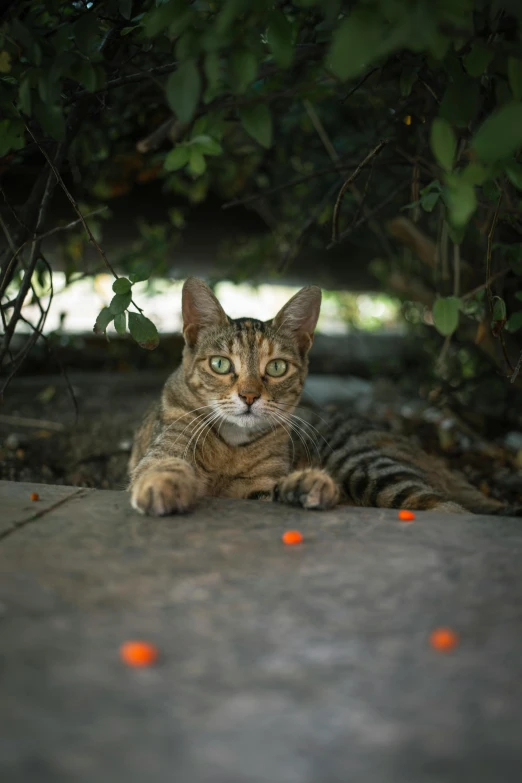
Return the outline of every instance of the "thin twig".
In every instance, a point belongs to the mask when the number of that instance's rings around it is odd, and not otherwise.
[[[495,231],[498,219],[498,216],[504,191],[501,189],[496,208],[493,217],[489,233],[488,234],[487,248],[486,265],[486,282],[491,276],[491,267],[492,245]],[[491,313],[493,311],[493,297],[489,283],[486,283],[486,290]]]
[[[329,202],[333,194],[338,186],[336,181],[326,192],[321,200],[310,213],[301,228],[297,237],[294,241],[290,249],[285,253],[278,266],[277,271],[282,274],[287,269],[290,262],[295,256],[299,248],[305,234],[319,216],[325,207]]]
[[[23,277],[10,320],[5,331],[2,349],[0,352],[0,367],[5,356],[21,313],[23,303],[31,285],[32,277],[38,258],[40,246],[39,240],[35,240],[32,244],[28,265]],[[51,168],[48,173],[46,185],[36,221],[35,235],[37,234],[44,222],[53,189],[52,181],[53,177]],[[12,373],[2,388],[1,395],[14,375]],[[61,153],[61,145],[59,145],[57,151],[56,156],[57,160]]]
[[[398,186],[388,193],[386,197],[373,208],[366,211],[364,217],[361,217],[358,221],[341,233],[336,241],[331,241],[327,246],[327,251],[344,240],[353,233],[365,223],[370,221],[407,186],[409,185],[411,179],[407,178],[402,181]]]
[[[224,210],[234,207],[247,204],[253,201],[267,197],[286,189],[288,189],[310,180],[330,173],[334,173],[346,169],[350,169],[355,163],[346,161],[348,162],[338,164],[320,169],[310,173],[293,179],[272,188],[264,190],[252,195],[223,204],[221,208]]]
[[[460,289],[461,265],[460,250],[460,244],[454,244],[453,253],[453,267],[454,279],[453,294],[455,297],[459,297]]]
[[[65,429],[64,425],[61,423],[43,419],[36,419],[17,416],[6,415],[0,414],[0,424],[3,424],[33,428],[40,428],[60,432]]]
[[[364,166],[373,158],[378,155],[383,148],[389,141],[385,139],[379,142],[367,155],[343,184],[338,194],[334,209],[332,221],[332,243],[336,243],[338,240],[338,225],[340,208],[343,196],[347,189],[354,181]]]
[[[57,181],[78,215],[79,219],[90,240],[102,258],[106,266],[116,279],[119,277],[107,258],[104,252],[97,242],[87,224],[85,218],[80,211],[77,203],[65,184],[59,172],[56,168],[45,150],[36,138],[27,123],[25,127],[46,159]]]
[[[514,383],[522,368],[522,352],[521,352],[517,363],[514,369],[510,378],[510,383]]]
[[[81,216],[75,220],[67,224],[62,226],[58,226],[36,237],[37,240],[42,240],[50,236],[60,232],[68,230],[83,222]],[[107,206],[103,206],[85,214],[84,216],[85,220],[98,214],[105,212],[108,208]],[[28,240],[22,247],[27,244]]]
[[[105,253],[96,240],[89,227],[74,198],[66,186],[59,172],[53,164],[47,153],[42,147],[32,132],[27,124],[25,126],[49,164],[54,175],[58,183],[68,198],[79,218],[79,220],[87,234],[90,241],[94,246],[103,260],[106,266],[115,278],[118,279],[118,275],[110,263]],[[138,311],[142,314],[143,310],[131,299],[131,303],[135,306]]]
[[[488,234],[486,265],[486,277],[488,280],[491,276],[491,265],[492,247],[494,235],[498,219],[499,211],[504,194],[504,190],[502,186],[499,196],[496,208],[494,213],[490,230]],[[499,339],[504,359],[511,372],[514,373],[514,369],[509,357],[503,332],[503,328],[500,328],[497,335]],[[490,311],[492,314],[494,307],[494,300],[490,285],[488,282],[486,289]]]
[[[104,87],[98,89],[93,91],[83,90],[73,95],[66,103],[67,105],[76,101],[84,97],[88,97],[130,84],[140,82],[151,77],[168,74],[176,70],[180,65],[176,62],[154,67],[149,69],[124,76],[107,81]]]
[[[481,291],[485,289],[493,282],[497,279],[505,275],[511,271],[511,268],[506,268],[499,271],[494,274],[483,283],[469,291],[461,297],[462,300],[466,300],[471,298]]]
[[[379,70],[379,67],[374,67],[352,88],[342,100],[343,103],[361,87],[375,72]]]

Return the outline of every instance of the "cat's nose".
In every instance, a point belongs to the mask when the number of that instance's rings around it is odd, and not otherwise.
[[[239,391],[239,397],[250,407],[255,401],[255,400],[259,399],[260,395],[259,393],[248,391]]]

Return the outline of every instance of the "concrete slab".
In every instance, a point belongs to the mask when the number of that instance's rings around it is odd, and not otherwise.
[[[4,481],[0,481],[0,539],[11,532],[12,530],[44,515],[51,509],[77,494],[82,494],[83,490],[73,487],[46,485],[33,485]],[[31,501],[31,495],[34,491],[39,495],[39,500],[35,502]]]
[[[190,516],[152,520],[134,515],[123,492],[63,489],[71,495],[29,523],[16,526],[0,541],[0,619],[3,666],[0,707],[0,779],[14,783],[106,783],[269,783],[451,783],[519,780],[522,773],[520,727],[522,720],[522,568],[522,525],[516,519],[418,514],[414,523],[400,523],[394,511],[342,508],[326,513],[306,512],[273,504],[208,499]],[[161,656],[156,668],[129,671],[118,659],[118,646],[128,638],[145,638],[158,645]],[[27,520],[26,497],[53,488],[0,484],[1,499],[10,497],[12,520]],[[451,625],[460,634],[460,645],[448,654],[435,653],[427,642],[432,627]],[[304,544],[285,548],[279,537],[288,528],[301,529]]]

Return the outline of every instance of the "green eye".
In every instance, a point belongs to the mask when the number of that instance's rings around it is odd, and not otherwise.
[[[266,367],[265,371],[267,375],[274,377],[281,377],[286,373],[288,366],[287,362],[281,359],[276,359],[269,362]]]
[[[215,356],[210,358],[210,365],[213,371],[219,374],[228,374],[231,370],[231,362],[228,358],[220,356]]]

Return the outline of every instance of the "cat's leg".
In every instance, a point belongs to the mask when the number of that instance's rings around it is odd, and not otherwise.
[[[201,484],[192,466],[187,462],[181,459],[165,458],[151,459],[146,455],[133,472],[129,489],[131,493],[131,504],[133,508],[143,514],[154,516],[160,516],[177,513],[183,513],[191,509],[202,494]]]
[[[143,456],[131,470],[129,488],[132,507],[141,513],[153,516],[161,516],[189,511],[203,494],[205,489],[204,483],[193,467],[185,458],[190,449],[192,436],[200,431],[201,425],[197,418],[187,426],[185,417],[177,417],[171,424],[167,421],[161,423],[161,433],[148,448]]]
[[[272,500],[292,505],[296,505],[311,510],[325,510],[333,508],[338,503],[340,496],[339,487],[329,474],[319,468],[308,468],[294,471],[274,485]]]
[[[402,459],[398,456],[384,453],[382,449],[370,446],[366,446],[352,451],[347,451],[345,460],[338,468],[337,478],[349,500],[359,506],[393,508],[404,508],[412,510],[436,510],[454,513],[465,513],[466,509],[454,502],[443,492],[434,486],[425,473],[408,460]]]

